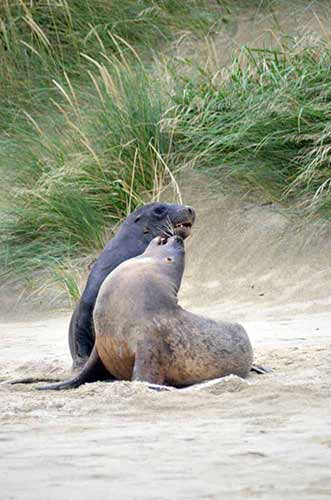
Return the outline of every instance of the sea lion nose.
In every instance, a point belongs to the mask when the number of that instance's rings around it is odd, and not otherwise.
[[[195,210],[193,209],[194,208],[188,205],[185,206],[188,212],[192,218],[194,222],[195,216]]]

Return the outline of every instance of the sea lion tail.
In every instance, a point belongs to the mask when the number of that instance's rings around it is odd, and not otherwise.
[[[110,374],[103,364],[99,356],[95,346],[94,347],[91,354],[87,362],[81,372],[77,375],[68,380],[44,386],[36,388],[39,390],[54,390],[71,389],[76,388],[83,384],[88,383],[104,380],[112,378]]]

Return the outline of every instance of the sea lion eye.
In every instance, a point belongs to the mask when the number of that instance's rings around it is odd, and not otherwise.
[[[159,206],[155,208],[154,209],[154,213],[157,215],[161,215],[165,213],[167,209],[165,208],[167,207],[160,205],[162,206]]]
[[[164,259],[168,262],[173,262],[173,259],[171,257],[167,257]]]

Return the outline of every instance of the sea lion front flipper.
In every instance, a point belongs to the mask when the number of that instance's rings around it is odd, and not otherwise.
[[[133,372],[132,381],[136,381],[147,382],[151,384],[163,385],[165,378],[164,370],[162,361],[160,339],[156,338],[150,338],[146,337],[137,341],[137,347]]]
[[[95,347],[94,346],[90,357],[83,369],[79,374],[65,381],[36,388],[39,390],[55,390],[70,389],[78,387],[85,383],[90,383],[110,379],[112,378],[111,374],[108,371],[104,366],[101,360]]]
[[[264,367],[259,365],[255,365],[255,364],[251,366],[251,370],[249,371],[252,371],[258,374],[265,374],[272,373],[273,370],[272,369],[268,367]]]

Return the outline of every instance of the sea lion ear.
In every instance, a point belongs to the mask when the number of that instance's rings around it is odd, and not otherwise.
[[[134,223],[136,223],[141,219],[141,215],[139,215],[135,218]]]

